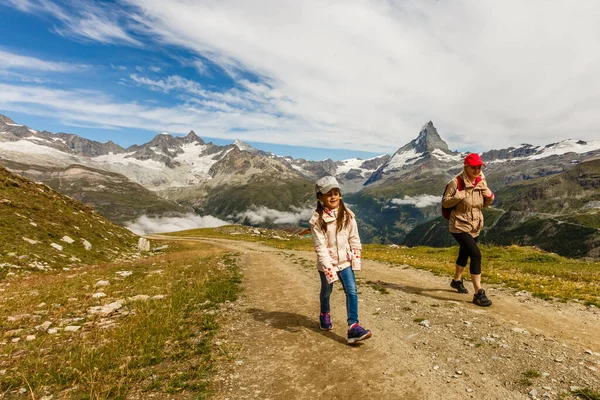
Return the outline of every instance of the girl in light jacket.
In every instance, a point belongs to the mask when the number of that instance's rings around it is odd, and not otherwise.
[[[450,181],[443,196],[442,204],[443,208],[453,208],[449,220],[449,228],[452,235],[460,246],[455,271],[455,276],[449,285],[460,293],[469,293],[463,284],[462,274],[470,257],[470,272],[474,290],[473,303],[479,306],[490,306],[493,302],[488,299],[481,285],[481,253],[477,243],[479,234],[483,228],[484,221],[482,211],[482,207],[487,207],[494,201],[494,195],[488,187],[481,168],[485,165],[478,154],[472,153],[465,157],[463,172]]]
[[[317,268],[321,279],[320,302],[320,329],[325,330],[333,329],[330,314],[330,298],[335,280],[340,280],[346,296],[348,331],[347,342],[351,344],[372,337],[372,332],[360,326],[358,318],[358,296],[354,270],[361,270],[361,244],[354,215],[343,203],[339,184],[333,176],[327,176],[318,180],[315,185],[315,190],[318,202],[316,210],[309,222],[311,229],[314,247],[317,254]]]

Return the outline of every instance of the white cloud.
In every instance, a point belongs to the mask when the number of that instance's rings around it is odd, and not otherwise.
[[[88,68],[84,65],[76,65],[59,62],[46,61],[33,57],[26,56],[6,51],[0,50],[0,70],[6,70],[10,69],[53,72],[66,72],[84,69],[84,68]]]
[[[153,72],[160,72],[162,69],[160,67],[154,66],[150,66],[148,69]]]
[[[406,195],[403,199],[399,199],[395,198],[391,200],[391,203],[399,205],[413,205],[418,208],[423,208],[442,203],[441,202],[441,197],[432,195],[421,195],[412,197]]]
[[[200,75],[208,75],[208,68],[204,62],[198,59],[196,59],[193,63],[194,66]]]
[[[296,136],[299,132],[308,135],[309,131],[303,121],[283,118],[261,110],[261,103],[254,100],[254,95],[235,90],[223,93],[205,91],[197,83],[180,78],[154,81],[133,76],[136,82],[152,86],[155,90],[168,91],[177,90],[196,96],[183,105],[172,107],[147,106],[139,103],[121,103],[101,92],[80,90],[63,90],[33,86],[0,84],[0,109],[57,118],[63,121],[71,121],[73,126],[84,125],[91,125],[116,128],[142,128],[151,131],[164,131],[185,134],[191,129],[202,132],[204,136],[249,141],[257,141],[269,137],[271,143],[292,144],[306,144],[302,136]],[[240,126],[246,127],[244,131],[231,131]]]
[[[138,235],[143,235],[153,233],[158,233],[173,232],[191,229],[202,228],[211,228],[226,225],[230,223],[211,216],[199,216],[195,214],[191,214],[181,217],[170,217],[152,218],[145,216],[140,217],[136,220],[125,225],[127,228]]]
[[[101,42],[141,46],[135,35],[154,37],[154,44],[182,47],[222,67],[238,86],[221,94],[184,81],[154,80],[139,76],[136,82],[166,91],[178,91],[185,103],[171,110],[146,108],[145,117],[125,116],[124,127],[143,119],[142,129],[150,125],[149,119],[164,125],[164,117],[185,118],[171,123],[197,129],[208,126],[207,136],[230,139],[230,129],[243,128],[242,140],[286,144],[392,152],[414,138],[424,123],[431,119],[453,149],[477,151],[518,145],[523,142],[542,145],[568,138],[590,140],[598,137],[600,79],[596,78],[600,65],[600,52],[592,51],[600,40],[599,1],[580,0],[575,8],[570,0],[493,1],[489,0],[409,1],[354,0],[350,2],[309,0],[264,0],[256,3],[240,0],[173,0],[167,4],[161,0],[124,0],[125,7],[88,5],[71,10],[46,0],[10,0],[16,7],[29,12],[45,12],[63,22],[58,32]],[[62,105],[64,113],[76,113],[76,105]],[[205,108],[203,102],[225,105],[221,109]],[[106,108],[118,109],[122,105],[112,99]],[[260,82],[249,82],[247,71],[259,77]],[[203,63],[195,65],[199,72],[207,71]],[[109,119],[117,122],[123,113],[117,113]],[[80,118],[99,118],[90,112]],[[93,102],[82,96],[83,103]]]
[[[124,44],[136,46],[142,46],[141,42],[134,38],[123,26],[132,23],[123,20],[124,14],[122,10],[107,3],[80,2],[74,3],[67,1],[33,0],[7,0],[17,8],[22,11],[39,15],[50,15],[63,23],[54,27],[54,31],[63,36],[86,41],[95,41],[107,44]]]
[[[257,208],[239,213],[232,217],[240,221],[247,220],[251,224],[261,224],[266,222],[270,222],[276,224],[285,224],[298,225],[302,222],[308,222],[314,211],[314,208],[308,208],[302,209],[293,207],[291,211],[284,212],[271,209],[264,207],[257,207]]]
[[[600,53],[591,51],[600,38],[600,29],[595,17],[600,9],[600,3],[590,0],[580,2],[576,8],[568,1],[432,1],[410,2],[356,0],[352,2],[292,1],[204,1],[191,4],[183,0],[172,0],[166,8],[161,0],[129,0],[144,10],[143,22],[165,41],[189,48],[227,67],[237,64],[268,78],[271,85],[294,102],[281,104],[275,99],[271,100],[272,106],[306,121],[313,133],[309,140],[319,146],[341,145],[357,149],[394,149],[414,138],[422,124],[431,118],[443,134],[452,135],[451,147],[468,147],[475,150],[501,147],[526,141],[541,144],[571,136],[586,139],[596,136],[599,83],[595,75],[600,66]]]

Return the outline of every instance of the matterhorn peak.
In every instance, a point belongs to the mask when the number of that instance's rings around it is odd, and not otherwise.
[[[432,121],[427,122],[429,123],[424,124],[416,140],[411,142],[418,153],[422,153],[431,152],[436,149],[439,149],[445,152],[450,152],[447,144],[442,140],[437,131]]]

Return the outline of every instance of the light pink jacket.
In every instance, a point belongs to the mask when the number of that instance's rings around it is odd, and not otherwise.
[[[337,227],[336,218],[323,211],[323,219],[327,225],[326,231],[322,231],[318,212],[315,212],[309,222],[311,229],[313,242],[317,257],[316,265],[318,270],[324,272],[328,282],[332,283],[338,280],[337,272],[351,266],[353,270],[361,270],[361,252],[362,248],[358,232],[356,220],[353,212],[346,207],[348,217],[351,220],[338,232],[336,232]]]

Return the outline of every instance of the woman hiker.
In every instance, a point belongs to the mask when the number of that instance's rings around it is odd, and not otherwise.
[[[482,208],[490,206],[494,199],[494,195],[488,187],[482,169],[485,165],[478,154],[472,153],[465,157],[463,171],[449,182],[443,196],[442,207],[452,209],[449,219],[449,229],[452,235],[459,245],[459,253],[456,261],[455,274],[450,286],[460,293],[469,293],[463,283],[462,275],[470,258],[469,268],[474,290],[473,303],[479,306],[490,306],[493,302],[488,299],[481,285],[481,253],[477,243],[480,232],[483,228],[484,222]]]

